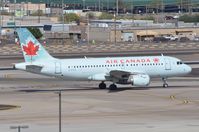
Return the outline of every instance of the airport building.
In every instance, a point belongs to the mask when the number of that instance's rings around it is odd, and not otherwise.
[[[124,13],[128,12],[141,13],[166,12],[187,12],[191,11],[195,12],[199,11],[199,10],[198,6],[199,2],[198,0],[118,0],[118,8],[119,12]],[[99,11],[112,11],[116,9],[117,1],[117,0],[63,0],[64,8],[67,9],[87,9]],[[62,6],[61,0],[25,0],[27,1],[21,0],[16,0],[17,3],[27,3],[29,2],[34,3],[38,3],[36,4],[42,3],[46,4],[47,7],[59,8],[63,7]],[[16,1],[14,0],[10,0],[9,3],[13,3]]]
[[[90,32],[89,30],[90,35],[89,36],[90,40],[113,42],[116,40],[118,42],[129,42],[146,41],[150,42],[154,41],[154,40],[158,42],[163,41],[167,41],[171,40],[174,41],[197,40],[195,39],[199,37],[199,27],[196,23],[192,23],[176,22],[179,24],[173,23],[154,23],[153,21],[149,20],[117,20],[116,22],[113,20],[91,20],[90,23]]]

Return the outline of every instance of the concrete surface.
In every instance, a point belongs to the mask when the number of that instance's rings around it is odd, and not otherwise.
[[[133,132],[131,131],[142,132],[150,131],[157,132],[188,132],[186,131],[198,132],[199,128],[199,88],[199,78],[188,77],[181,77],[170,79],[168,80],[170,87],[168,88],[162,88],[162,82],[158,79],[154,79],[148,88],[133,88],[129,85],[120,87],[118,91],[100,90],[97,87],[99,82],[85,82],[67,81],[55,79],[18,71],[1,71],[0,86],[0,104],[18,105],[20,108],[13,109],[5,111],[0,111],[0,130],[3,132],[16,132],[8,127],[15,125],[28,125],[29,129],[23,129],[22,132],[54,132],[58,131],[58,96],[54,91],[62,89],[62,131],[73,132]],[[10,75],[5,78],[8,73]]]

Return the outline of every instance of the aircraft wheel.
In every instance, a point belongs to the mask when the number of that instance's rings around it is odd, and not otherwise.
[[[118,87],[114,84],[111,84],[109,87],[110,90],[116,90],[117,88]]]
[[[99,89],[106,89],[106,84],[103,82],[99,84]]]
[[[166,88],[168,87],[168,84],[163,84],[163,87]]]

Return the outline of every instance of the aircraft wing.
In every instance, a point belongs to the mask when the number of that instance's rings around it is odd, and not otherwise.
[[[132,73],[125,71],[117,70],[113,70],[109,72],[110,78],[115,78],[120,79],[121,78],[125,78],[129,77]]]
[[[112,82],[123,83],[124,84],[128,82],[131,77],[132,79],[132,76],[142,75],[146,75],[146,73],[142,72],[134,71],[134,72],[122,70],[113,70],[109,72],[109,76],[106,76],[106,79],[112,81]]]
[[[131,75],[144,74],[146,73],[140,72],[132,72],[121,70],[113,70],[109,72],[110,77],[121,79],[119,78],[127,78]]]
[[[122,84],[130,84],[138,86],[146,86],[150,83],[150,79],[149,75],[146,74],[146,73],[139,71],[130,72],[132,71],[115,70],[113,70],[109,72],[109,76],[106,76],[106,79],[115,83]]]

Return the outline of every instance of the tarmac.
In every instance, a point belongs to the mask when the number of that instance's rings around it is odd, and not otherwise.
[[[22,125],[26,125],[30,127],[21,131],[26,132],[45,132],[43,131],[53,132],[58,131],[58,115],[59,109],[58,104],[59,100],[56,91],[62,90],[62,131],[73,132],[133,132],[131,131],[142,132],[150,131],[157,132],[188,132],[186,131],[198,132],[199,128],[199,95],[199,77],[182,77],[172,78],[168,80],[170,88],[162,88],[162,84],[161,79],[153,79],[149,87],[145,88],[133,87],[129,85],[126,86],[120,85],[118,91],[101,90],[97,88],[99,82],[95,82],[67,81],[46,77],[20,71],[2,71],[0,75],[11,74],[7,77],[3,76],[0,80],[0,104],[15,105],[19,107],[13,109],[0,111],[0,130],[3,132],[11,132],[17,130],[11,130],[9,126]]]

